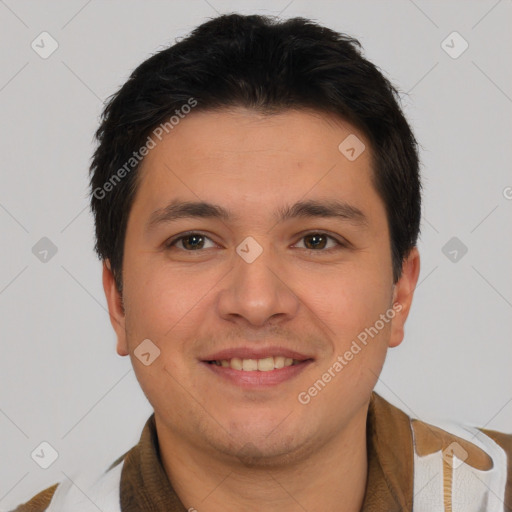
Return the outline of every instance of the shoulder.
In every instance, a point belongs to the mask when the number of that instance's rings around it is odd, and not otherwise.
[[[377,428],[376,437],[387,464],[393,471],[388,472],[388,481],[401,467],[399,487],[405,490],[410,502],[414,502],[414,512],[455,509],[473,512],[484,510],[488,512],[512,512],[512,434],[478,428],[459,422],[439,420],[428,421],[410,416],[375,393],[372,398],[370,410],[374,418],[370,424]]]
[[[28,501],[20,505],[15,509],[11,512],[43,512],[47,510],[57,488],[60,483],[55,483],[55,484],[43,490],[34,496]]]
[[[499,445],[509,456],[509,460],[512,464],[512,433],[510,434],[484,429],[479,429],[480,431]]]
[[[416,419],[411,419],[411,427],[413,435],[415,492],[419,493],[418,502],[425,498],[425,503],[432,502],[433,494],[438,494],[435,488],[443,487],[444,500],[466,506],[465,510],[472,510],[476,503],[486,503],[485,510],[503,510],[512,512],[512,434],[492,431],[452,422],[427,423]]]
[[[119,504],[120,498],[119,494],[121,478],[125,454],[119,458],[105,470],[98,472],[94,471],[86,472],[72,472],[72,477],[62,482],[57,483],[40,492],[33,497],[10,512],[60,512],[70,510],[74,512],[97,512],[97,510],[107,510],[113,512],[120,512]],[[79,488],[75,483],[79,478],[81,482]]]
[[[503,449],[506,454],[507,459],[508,475],[506,487],[506,498],[505,502],[508,507],[507,511],[512,511],[512,434],[503,433],[491,430],[479,429],[482,433],[492,440]]]

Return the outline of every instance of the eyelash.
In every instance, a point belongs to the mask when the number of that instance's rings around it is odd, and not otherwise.
[[[302,249],[309,252],[329,252],[334,250],[338,250],[342,248],[347,248],[349,244],[341,241],[325,232],[321,231],[312,231],[302,235],[300,239],[301,240],[306,237],[312,235],[322,235],[335,242],[337,245],[336,247],[332,247],[328,249]],[[202,237],[212,241],[210,237],[200,232],[194,231],[190,231],[173,238],[165,242],[165,248],[170,249],[174,247],[178,242],[194,235],[198,235]],[[184,252],[194,253],[195,252],[201,252],[205,249],[188,250],[184,249],[178,249]]]

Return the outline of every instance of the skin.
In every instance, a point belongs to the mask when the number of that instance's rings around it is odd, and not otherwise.
[[[123,268],[123,308],[107,259],[103,267],[103,283],[120,355],[130,355],[140,386],[153,406],[164,468],[184,506],[212,512],[242,510],[291,511],[358,511],[363,501],[367,475],[366,418],[370,396],[381,371],[388,348],[400,345],[419,273],[419,254],[415,247],[404,261],[401,279],[393,285],[390,240],[384,204],[372,184],[370,145],[363,135],[347,123],[314,111],[288,111],[269,117],[242,108],[189,114],[145,157],[127,227]],[[277,344],[313,356],[314,361],[294,378],[265,390],[243,389],[221,379],[199,360],[210,352],[233,347]],[[275,209],[305,199],[340,199],[360,209],[368,219],[366,227],[344,220],[328,218],[295,218],[277,224],[272,215]],[[237,215],[236,220],[182,219],[144,231],[152,212],[174,199],[211,202],[228,208]],[[363,331],[395,304],[401,304],[401,311],[306,405],[299,403],[298,394],[309,389]],[[179,243],[168,249],[163,245],[172,237],[193,229],[207,237],[201,250],[192,250]],[[337,147],[350,134],[356,134],[367,148],[355,161],[349,161]],[[261,255],[250,265],[237,254],[236,247],[249,235],[264,249]],[[160,356],[146,367],[133,354],[143,339],[150,339],[160,350]],[[316,231],[350,242],[344,248],[331,239],[318,249],[305,235]]]

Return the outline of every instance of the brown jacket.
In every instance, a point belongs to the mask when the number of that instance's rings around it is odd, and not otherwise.
[[[367,422],[368,475],[362,512],[450,512],[456,510],[487,512],[512,512],[512,435],[485,430],[471,429],[454,425],[446,430],[411,418],[373,392]],[[104,474],[118,472],[119,476],[110,480],[115,503],[111,512],[188,512],[180,501],[167,477],[160,459],[153,413],[147,421],[138,444],[114,462]],[[39,493],[26,503],[16,508],[14,512],[79,512],[80,507],[61,508],[56,503],[58,483]],[[110,511],[102,500],[99,508],[97,500],[91,510]],[[88,508],[93,500],[88,496]]]

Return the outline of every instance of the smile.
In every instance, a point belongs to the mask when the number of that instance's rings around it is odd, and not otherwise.
[[[274,357],[266,357],[257,359],[249,358],[237,358],[201,361],[205,367],[210,370],[215,377],[220,379],[227,384],[233,385],[237,388],[247,390],[262,390],[272,388],[280,384],[293,379],[305,370],[315,360],[311,359],[300,360],[279,356]]]
[[[248,358],[246,359],[236,358],[208,361],[209,364],[213,364],[220,367],[229,368],[236,370],[249,372],[254,371],[267,372],[299,364],[301,361],[294,359],[281,356],[272,356],[259,359],[254,359]]]

